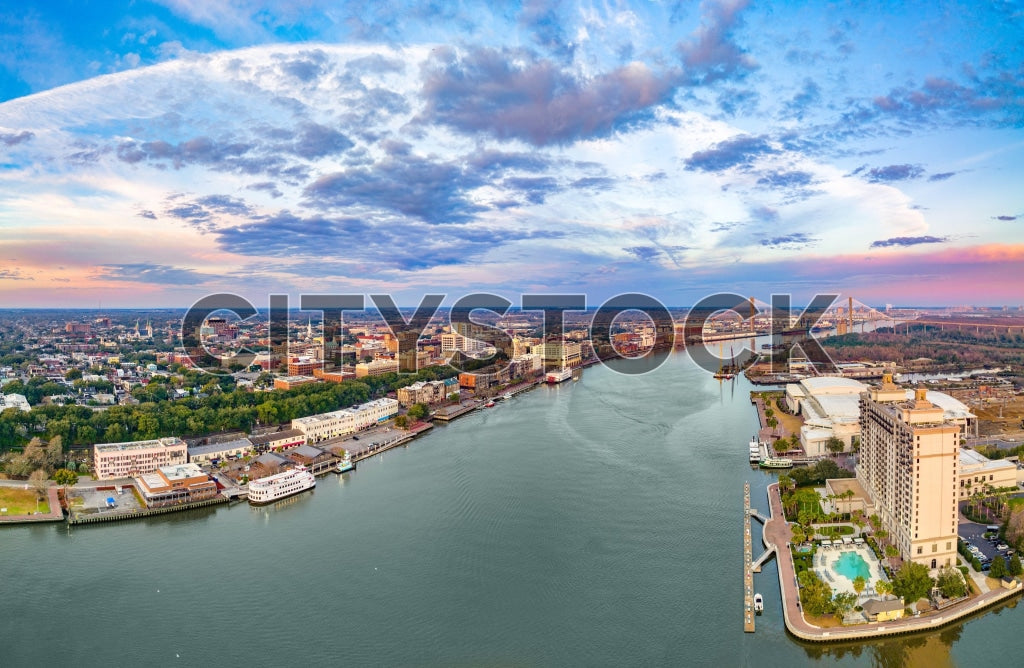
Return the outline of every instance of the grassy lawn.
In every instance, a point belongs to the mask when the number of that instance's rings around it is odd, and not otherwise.
[[[36,512],[37,508],[35,490],[25,490],[20,488],[0,487],[0,508],[6,508],[5,516],[26,515]],[[48,500],[44,499],[38,503],[38,511],[42,513],[49,513],[49,507]]]
[[[1006,499],[1006,503],[1010,506],[1011,509],[1015,509],[1021,506],[1024,506],[1024,497],[1014,497]]]

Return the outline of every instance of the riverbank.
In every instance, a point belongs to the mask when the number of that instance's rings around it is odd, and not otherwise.
[[[44,513],[21,514],[17,515],[9,515],[5,512],[7,508],[0,509],[0,525],[26,524],[46,522],[55,522],[64,520],[64,516],[59,497],[59,492],[57,487],[52,486],[47,489],[48,512]]]

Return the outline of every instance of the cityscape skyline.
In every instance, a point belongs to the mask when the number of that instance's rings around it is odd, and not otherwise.
[[[650,294],[668,306],[686,306],[713,292],[732,291],[768,300],[772,293],[792,293],[796,304],[830,291],[874,305],[1019,305],[1024,277],[1024,201],[1020,193],[1024,147],[1024,68],[1020,40],[1024,14],[1016,3],[962,6],[950,2],[856,9],[709,1],[675,5],[554,3],[442,9],[418,2],[355,8],[311,1],[300,8],[242,0],[217,5],[171,0],[80,7],[72,3],[34,3],[5,13],[0,33],[13,48],[0,55],[0,297],[4,307],[185,307],[208,293],[237,292],[262,309],[269,293],[391,293],[402,306],[415,306],[424,293],[585,293],[590,307],[625,291]]]

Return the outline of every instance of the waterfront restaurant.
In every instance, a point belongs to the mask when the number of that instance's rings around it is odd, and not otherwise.
[[[155,472],[140,475],[135,478],[137,488],[144,498],[148,507],[157,507],[181,503],[187,503],[216,497],[218,493],[217,485],[195,462],[176,465],[159,467]]]

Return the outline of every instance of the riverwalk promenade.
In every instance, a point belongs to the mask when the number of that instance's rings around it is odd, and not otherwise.
[[[768,486],[768,497],[770,508],[770,519],[765,523],[762,540],[766,547],[775,547],[785,623],[787,630],[800,639],[812,642],[835,642],[877,638],[907,633],[932,631],[972,615],[987,607],[1019,595],[1022,590],[1022,584],[1019,580],[1013,589],[997,588],[937,613],[916,617],[909,617],[894,621],[859,625],[847,627],[824,628],[816,626],[807,621],[798,605],[799,595],[795,567],[789,545],[792,539],[792,532],[785,519],[777,482]]]

